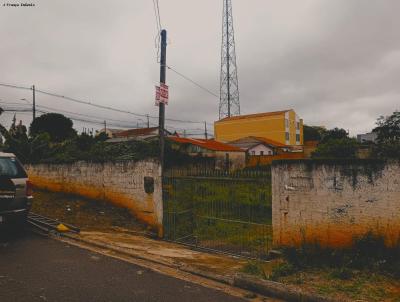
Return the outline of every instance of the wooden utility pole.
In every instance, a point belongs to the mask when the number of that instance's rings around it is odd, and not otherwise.
[[[36,116],[36,107],[35,102],[36,104],[35,97],[35,85],[33,85],[32,88],[33,94],[32,99],[33,103],[32,101],[33,105],[32,110],[33,116],[33,120],[35,120]]]
[[[206,121],[204,122],[205,128],[205,139],[207,140],[208,139],[207,126],[207,122]]]
[[[159,127],[160,149],[160,161],[162,173],[163,175],[164,168],[164,164],[165,142],[165,105],[162,101],[159,104]],[[167,31],[162,29],[161,34],[161,49],[160,72],[160,83],[165,85],[166,81],[166,58],[167,36]]]

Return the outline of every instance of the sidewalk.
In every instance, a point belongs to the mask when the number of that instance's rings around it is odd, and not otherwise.
[[[198,271],[208,275],[207,277],[215,275],[215,279],[224,278],[228,284],[247,262],[245,259],[224,255],[212,254],[193,250],[183,245],[168,242],[160,240],[156,240],[143,236],[135,234],[127,230],[120,229],[120,231],[107,232],[89,231],[83,231],[75,238],[83,241],[97,245],[102,245],[125,253],[141,259],[165,265],[169,267],[178,268],[182,270]]]
[[[333,300],[309,293],[288,285],[258,278],[248,275],[242,273],[243,267],[249,262],[245,259],[227,255],[213,254],[194,250],[182,245],[149,238],[132,231],[121,228],[114,228],[114,231],[82,231],[79,235],[73,234],[63,234],[63,236],[73,240],[99,248],[109,250],[123,255],[170,268],[176,271],[180,271],[211,280],[221,284],[226,284],[235,288],[259,294],[265,297],[274,297],[278,299],[260,297],[261,300],[255,294],[251,294],[247,297],[253,301],[294,301],[329,302]]]

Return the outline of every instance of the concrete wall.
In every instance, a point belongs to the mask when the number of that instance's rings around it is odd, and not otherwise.
[[[215,165],[216,169],[222,169],[222,170],[226,168],[226,154],[229,154],[229,169],[232,171],[244,168],[246,165],[246,154],[243,150],[243,152],[234,152],[216,151],[215,154]]]
[[[344,247],[351,246],[354,238],[359,237],[369,232],[384,236],[387,245],[392,246],[399,243],[400,237],[400,162],[385,163],[367,160],[359,160],[346,162],[299,160],[274,162],[272,169],[272,196],[274,243],[276,245],[298,246],[305,242],[310,243],[317,242],[323,246],[336,247]]]
[[[147,160],[148,161],[133,162],[133,161],[98,163],[79,162],[71,164],[51,164],[27,165],[28,176],[37,188],[53,191],[76,194],[94,199],[99,199],[108,201],[118,206],[124,207],[130,210],[132,214],[158,232],[162,232],[162,192],[161,171],[159,163],[155,161]],[[150,190],[152,178],[154,181],[154,192],[145,193],[145,176],[147,182],[150,182]]]

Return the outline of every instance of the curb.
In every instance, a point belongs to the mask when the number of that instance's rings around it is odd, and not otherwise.
[[[160,265],[175,269],[198,276],[242,289],[251,291],[264,296],[277,298],[292,302],[335,302],[336,300],[331,299],[301,291],[285,284],[272,281],[259,279],[250,275],[244,274],[237,274],[234,276],[225,276],[201,270],[188,265],[174,265],[166,262],[160,261],[130,253],[120,248],[108,244],[96,242],[91,240],[83,239],[77,236],[65,233],[59,233],[56,235],[51,233],[50,236],[55,238],[64,237],[75,241],[85,243],[100,248],[111,250],[124,255],[130,257]]]
[[[59,237],[63,237],[79,242],[85,243],[96,247],[114,251],[123,255],[145,261],[160,265],[162,265],[170,268],[179,269],[179,266],[173,265],[169,263],[160,261],[134,254],[128,252],[123,249],[108,244],[96,242],[91,240],[85,239],[83,239],[79,237],[65,233],[60,233],[56,235],[52,234],[51,236],[55,237],[55,238]]]
[[[286,301],[295,302],[301,301],[306,302],[334,302],[334,300],[317,295],[312,294],[298,290],[282,283],[266,280],[259,279],[249,275],[241,274],[237,274],[234,278],[234,286],[252,291],[266,296],[278,298]]]

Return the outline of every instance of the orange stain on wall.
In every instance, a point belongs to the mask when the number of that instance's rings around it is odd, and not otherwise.
[[[74,194],[92,199],[103,200],[107,201],[119,207],[126,208],[130,211],[133,216],[143,223],[151,227],[153,231],[159,232],[158,234],[162,233],[162,226],[157,221],[154,205],[153,194],[148,194],[144,203],[139,201],[132,196],[118,192],[118,188],[106,190],[102,187],[90,186],[85,184],[72,182],[64,183],[66,182],[61,183],[39,176],[30,174],[29,177],[35,187],[46,190],[56,192],[60,192],[70,194]]]
[[[364,236],[369,233],[385,238],[385,244],[389,247],[397,246],[400,242],[400,222],[391,221],[393,222],[388,222],[384,225],[368,224],[358,224],[356,225],[339,223],[337,224],[319,224],[304,226],[293,226],[284,230],[274,230],[275,238],[275,244],[278,245],[299,247],[305,243],[311,244],[316,243],[322,247],[339,248],[344,248],[351,247],[356,239]]]

